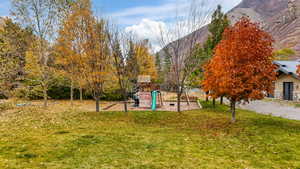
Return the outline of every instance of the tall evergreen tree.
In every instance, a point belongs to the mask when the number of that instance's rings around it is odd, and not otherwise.
[[[150,75],[153,80],[156,80],[157,76],[157,72],[155,66],[154,55],[153,57],[149,51],[149,47],[147,42],[146,44],[146,41],[138,41],[136,42],[130,41],[129,44],[128,64],[128,68],[132,75],[132,81],[135,82],[136,82],[139,75]]]
[[[155,57],[155,64],[158,76],[158,81],[159,83],[163,82],[163,75],[164,77],[161,64],[161,59],[158,53],[157,53]]]
[[[139,71],[138,61],[137,60],[136,53],[134,45],[134,42],[130,40],[129,43],[129,49],[127,61],[128,63],[127,67],[127,71],[132,75],[130,78],[130,79],[132,82],[136,82],[138,77]]]
[[[211,59],[214,54],[214,51],[215,49],[222,39],[223,32],[224,32],[226,28],[230,25],[230,21],[228,20],[227,15],[222,12],[222,9],[221,5],[218,5],[217,9],[215,11],[212,16],[212,20],[210,24],[208,25],[208,29],[210,33],[210,34],[207,40],[203,46],[205,52],[208,60]],[[223,96],[221,96],[221,105],[223,102]],[[213,99],[213,103],[215,106],[215,99]]]
[[[228,20],[227,15],[222,12],[222,8],[219,4],[216,10],[213,14],[211,23],[208,25],[208,29],[210,33],[210,34],[204,46],[205,51],[208,53],[210,57],[214,54],[214,50],[218,44],[219,44],[222,39],[223,32],[224,32],[226,28],[230,25],[230,21]]]
[[[163,71],[166,76],[170,71],[171,67],[171,59],[170,55],[166,55],[164,58],[164,67]]]

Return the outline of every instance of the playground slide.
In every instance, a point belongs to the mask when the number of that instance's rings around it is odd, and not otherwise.
[[[157,108],[157,98],[158,92],[156,91],[152,91],[151,95],[152,97],[152,101],[151,108],[154,112]]]

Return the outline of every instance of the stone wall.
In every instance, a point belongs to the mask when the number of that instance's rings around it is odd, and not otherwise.
[[[278,79],[275,84],[275,90],[274,94],[275,98],[282,99],[283,99],[283,83],[286,82],[293,82],[294,86],[293,85],[294,91],[293,96],[295,101],[300,101],[300,80],[293,77],[294,76],[288,75],[280,75]]]

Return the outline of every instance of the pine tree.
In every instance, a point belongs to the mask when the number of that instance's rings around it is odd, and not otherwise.
[[[163,81],[164,76],[161,64],[161,59],[158,53],[155,55],[155,63],[156,69],[158,76],[158,82],[160,83],[164,82]]]
[[[227,15],[222,12],[222,8],[219,4],[216,10],[213,14],[211,23],[208,25],[208,29],[210,33],[209,37],[208,38],[203,47],[207,57],[207,60],[209,60],[214,54],[215,49],[222,39],[223,32],[224,32],[226,28],[230,25],[230,21],[228,20]],[[223,102],[223,96],[221,96],[221,105]],[[213,104],[215,107],[215,99],[213,99]]]
[[[214,50],[214,49],[219,43],[222,39],[223,32],[224,32],[226,28],[230,25],[230,21],[228,20],[227,15],[222,12],[222,8],[221,5],[218,5],[217,10],[213,13],[212,17],[212,21],[211,22],[208,26],[208,29],[211,34],[210,36],[211,38],[211,44],[209,45],[210,49]]]
[[[165,75],[169,74],[171,67],[171,59],[170,55],[166,55],[164,58],[164,67],[163,71]]]
[[[137,57],[136,53],[135,48],[134,42],[131,40],[129,40],[129,48],[127,62],[128,62],[127,66],[127,70],[125,71],[128,71],[131,75],[130,80],[135,83],[137,82],[137,79],[140,71],[139,69]]]
[[[128,71],[131,72],[132,75],[131,79],[133,82],[137,82],[137,79],[139,75],[150,75],[153,80],[155,80],[157,77],[157,71],[155,65],[154,56],[150,54],[149,49],[149,48],[145,42],[146,41],[139,41],[137,42],[129,41],[129,45],[128,60],[127,59],[128,65]]]

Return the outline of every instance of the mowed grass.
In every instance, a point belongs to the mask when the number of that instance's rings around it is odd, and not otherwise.
[[[230,114],[227,107],[219,106],[213,110],[209,104],[204,104],[205,109],[201,110],[184,112],[180,114],[173,112],[130,112],[128,116],[121,112],[103,112],[99,113],[68,109],[68,110],[34,108],[35,107],[16,108],[0,113],[0,168],[57,168],[61,169],[70,168],[91,168],[108,169],[112,168],[123,169],[130,168],[134,169],[179,168],[185,169],[200,168],[249,168],[278,168],[291,169],[300,168],[300,122],[262,115],[251,112],[239,110],[237,114],[238,121],[234,124],[230,123]]]

